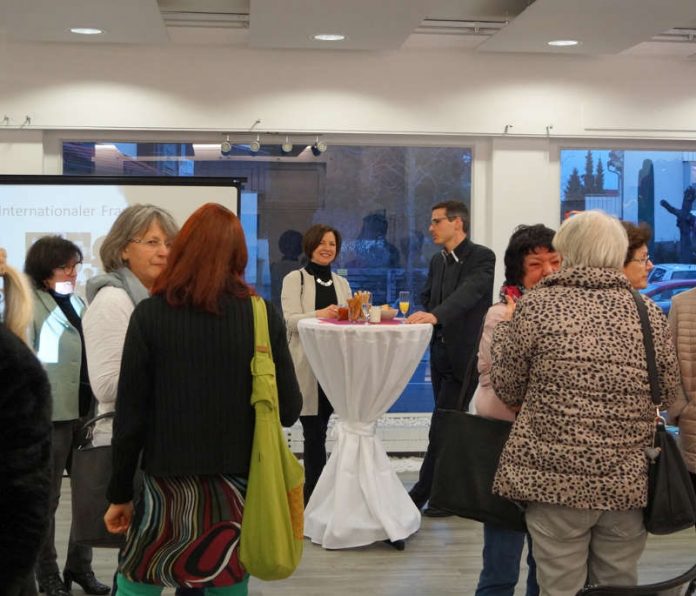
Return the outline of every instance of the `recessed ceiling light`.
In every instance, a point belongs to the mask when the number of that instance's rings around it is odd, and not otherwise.
[[[579,45],[580,42],[576,40],[553,40],[546,43],[551,46],[562,47],[567,47],[572,46]]]
[[[341,34],[318,34],[313,36],[315,40],[324,41],[340,41],[345,39],[345,35]]]
[[[103,33],[103,30],[97,28],[85,27],[77,27],[69,29],[73,33],[83,35],[98,35]]]

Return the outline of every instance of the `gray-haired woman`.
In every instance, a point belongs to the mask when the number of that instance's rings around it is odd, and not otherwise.
[[[122,351],[131,314],[138,303],[149,296],[149,290],[166,263],[171,243],[179,228],[172,216],[165,210],[149,204],[136,204],[125,209],[118,217],[100,247],[100,256],[106,274],[91,278],[87,284],[87,299],[90,304],[83,319],[90,382],[97,401],[97,415],[114,411],[119,377]],[[98,421],[92,438],[94,446],[110,444],[112,433],[112,419]]]
[[[588,211],[566,219],[552,242],[563,258],[562,270],[544,279],[518,301],[511,321],[499,323],[493,334],[491,380],[497,396],[510,407],[521,407],[500,461],[493,489],[495,493],[528,504],[526,518],[534,546],[538,582],[543,596],[576,594],[588,578],[591,584],[636,585],[637,564],[646,540],[642,511],[647,499],[647,461],[645,450],[653,439],[655,410],[651,398],[642,330],[630,283],[622,271],[628,245],[626,233],[618,220],[598,211]],[[676,398],[679,370],[668,324],[658,305],[644,298],[653,332],[663,407],[668,408]]]
[[[115,411],[121,360],[126,333],[131,315],[138,303],[148,297],[153,283],[166,264],[172,242],[178,231],[178,227],[170,212],[150,204],[136,204],[123,210],[115,221],[100,248],[100,255],[105,274],[91,278],[87,284],[87,297],[90,304],[83,320],[83,325],[88,361],[89,376],[97,403],[97,415]],[[104,419],[97,422],[93,434],[93,445],[109,445],[112,438],[112,419]],[[200,594],[198,590],[179,589],[176,594]],[[116,593],[116,582],[112,594]]]

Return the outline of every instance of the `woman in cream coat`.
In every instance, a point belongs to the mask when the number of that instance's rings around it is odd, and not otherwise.
[[[696,341],[696,288],[673,297],[669,316],[669,321],[675,344],[681,372],[681,382],[678,401],[669,411],[671,419],[678,418],[680,433],[680,445],[695,488],[696,489]]]
[[[307,267],[290,273],[283,279],[281,302],[289,337],[289,347],[293,360],[298,381],[303,397],[303,407],[300,419],[303,427],[304,443],[305,491],[305,505],[309,499],[326,462],[326,450],[325,445],[327,425],[333,408],[318,383],[304,354],[297,328],[299,320],[306,318],[333,318],[337,316],[338,304],[345,304],[352,294],[347,279],[331,272],[330,266],[340,252],[341,236],[338,230],[326,225],[317,224],[308,229],[303,238],[303,250],[308,260]]]

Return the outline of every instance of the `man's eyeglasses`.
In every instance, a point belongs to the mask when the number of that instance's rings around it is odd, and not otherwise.
[[[639,263],[644,266],[647,266],[648,262],[652,261],[651,260],[650,255],[646,255],[644,258],[638,259],[631,259],[631,262],[635,262]]]
[[[56,267],[55,270],[60,270],[66,275],[73,275],[79,272],[81,264],[80,262],[71,265],[67,265],[61,266]]]
[[[143,240],[145,239],[131,239],[130,242],[141,244],[147,248],[152,250],[156,250],[163,246],[168,249],[171,248],[172,242],[170,241],[164,241],[157,239]]]
[[[441,221],[446,220],[451,221],[456,218],[455,217],[445,216],[443,217],[435,218],[431,219],[431,225],[435,226],[439,224]]]

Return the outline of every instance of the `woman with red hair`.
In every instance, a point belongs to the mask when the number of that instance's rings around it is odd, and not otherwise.
[[[247,262],[246,240],[238,217],[221,205],[208,203],[192,214],[174,241],[166,267],[152,287],[152,297],[139,303],[131,317],[123,352],[113,436],[113,472],[107,495],[111,504],[104,519],[110,532],[130,532],[119,562],[118,595],[159,594],[164,586],[205,588],[212,594],[246,594],[248,577],[238,561],[238,546],[255,419],[250,402],[252,382],[250,365],[254,352],[254,330],[251,297],[255,292],[242,278]],[[281,422],[288,427],[298,418],[302,402],[288,349],[283,319],[267,302],[271,346],[276,366]],[[144,480],[143,495],[133,510],[133,475],[141,455]]]

